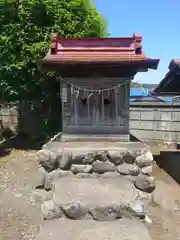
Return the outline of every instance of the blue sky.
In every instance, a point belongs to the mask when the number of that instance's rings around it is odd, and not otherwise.
[[[168,71],[168,65],[172,58],[180,58],[180,0],[153,0],[149,1],[147,0],[137,0],[139,1],[131,0],[93,0],[96,4],[97,10],[107,19],[108,23],[108,30],[112,37],[131,36],[135,32],[139,34],[143,37],[143,48],[145,55],[151,58],[160,58],[160,63],[157,71],[151,70],[146,73],[140,73],[136,75],[135,80],[139,82],[159,83],[160,81]]]

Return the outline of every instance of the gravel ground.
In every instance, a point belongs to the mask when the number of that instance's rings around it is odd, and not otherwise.
[[[33,183],[37,169],[37,164],[36,159],[35,152],[25,151],[19,151],[13,150],[10,154],[0,159],[0,240],[31,240],[35,239],[36,234],[42,221],[39,205],[41,204],[35,204],[32,200]]]
[[[34,240],[39,228],[42,223],[42,219],[40,209],[40,204],[32,202],[32,193],[37,171],[36,151],[27,151],[14,150],[9,154],[0,158],[0,240]],[[172,240],[170,239],[179,240],[180,238],[180,231],[179,227],[180,223],[180,210],[169,211],[163,210],[156,204],[150,207],[149,212],[149,216],[153,223],[146,224],[151,234],[153,240]],[[166,198],[166,196],[171,195],[176,200],[180,200],[180,192],[179,185],[174,181],[165,173],[156,166],[155,167],[155,175],[158,180],[167,184],[171,189],[171,193],[168,193],[166,187],[165,189],[161,188],[162,199]]]

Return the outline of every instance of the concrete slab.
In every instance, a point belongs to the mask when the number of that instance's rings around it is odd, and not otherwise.
[[[139,221],[125,219],[112,222],[99,222],[88,220],[84,221],[80,220],[75,221],[69,220],[61,219],[59,220],[46,221],[40,230],[39,235],[36,240],[57,240],[61,239],[66,240],[120,240],[118,239],[125,240],[152,240],[148,231],[144,224]]]
[[[133,185],[129,180],[123,179],[107,179],[97,178],[89,180],[90,179],[78,179],[74,177],[70,179],[60,179],[55,182],[53,186],[54,192],[53,197],[53,201],[58,204],[62,205],[64,204],[78,202],[84,205],[107,206],[113,204],[118,204],[130,202],[135,199],[137,195],[136,190]]]

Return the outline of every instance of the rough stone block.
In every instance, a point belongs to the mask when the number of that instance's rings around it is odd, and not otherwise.
[[[95,161],[94,157],[95,159],[95,153],[93,152],[89,152],[91,153],[87,153],[84,157],[82,163],[85,164],[91,164]]]
[[[74,164],[82,164],[83,163],[83,159],[86,154],[87,153],[82,153],[81,151],[77,152],[79,151],[76,151],[72,153],[71,163]]]
[[[72,162],[72,153],[67,151],[65,151],[64,153],[63,151],[62,157],[59,164],[60,169],[65,170],[66,170],[70,169]]]
[[[97,160],[96,161],[92,163],[94,173],[95,172],[96,172],[100,174],[107,172],[112,172],[117,170],[114,164],[108,161],[104,162]]]
[[[140,174],[140,175],[136,177],[136,179],[134,183],[136,188],[145,192],[152,193],[155,188],[155,181],[154,177],[146,175],[144,175]]]
[[[139,199],[136,199],[129,204],[129,209],[132,214],[136,217],[141,218],[139,219],[144,219],[146,215],[145,208],[143,201]]]
[[[148,152],[143,153],[139,156],[136,157],[135,161],[137,165],[141,168],[149,166],[153,163],[153,156],[151,152],[150,151],[146,151]]]
[[[77,220],[84,218],[85,218],[85,217],[88,212],[88,207],[76,202],[77,203],[72,203],[65,205],[61,206],[61,207],[63,211],[67,217],[68,218],[72,219]]]
[[[70,169],[74,174],[81,173],[90,173],[91,172],[93,168],[92,165],[89,164],[85,165],[77,165],[73,164],[72,166],[71,164],[71,169]]]
[[[139,173],[139,168],[134,164],[129,164],[126,163],[122,164],[118,166],[117,167],[118,172],[123,175],[130,175],[137,176]]]
[[[108,154],[108,152],[106,151],[98,151],[100,152],[96,152],[94,158],[94,160],[98,160],[104,162],[108,160],[108,156],[107,158]]]
[[[123,159],[124,153],[122,150],[109,150],[108,153],[108,157],[109,161],[110,161],[116,165],[119,165],[123,163]]]
[[[44,150],[40,150],[37,154],[38,162],[45,170],[49,172],[54,170],[54,169],[58,168],[59,163],[56,157],[56,154],[46,149],[42,149]]]
[[[63,153],[63,152],[62,148],[52,148],[51,151],[52,152],[56,155],[56,158],[58,162],[59,163],[62,157]]]
[[[63,213],[61,209],[61,208],[54,204],[55,203],[51,200],[47,201],[46,201],[41,204],[41,210],[43,215],[43,219],[46,220],[57,219],[62,217]]]
[[[35,183],[36,188],[43,188],[45,184],[45,180],[48,173],[46,171],[43,167],[39,167],[37,173]]]
[[[123,160],[125,163],[129,164],[133,164],[135,161],[136,156],[136,152],[135,151],[131,151],[127,149],[124,153]]]

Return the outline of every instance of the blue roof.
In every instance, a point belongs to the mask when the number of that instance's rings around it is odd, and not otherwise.
[[[160,100],[158,101],[171,102],[172,102],[172,98],[157,96],[158,97],[149,96],[149,92],[148,89],[130,89],[130,95],[131,99],[130,97],[129,102],[133,102],[137,100],[136,99],[135,97],[138,96],[138,97],[142,97],[142,101],[152,101],[152,100],[156,101]],[[134,95],[134,98],[131,97],[133,97]]]
[[[164,97],[157,97],[160,99],[165,102],[172,102],[172,98]]]
[[[130,96],[148,96],[148,90],[146,89],[130,89]]]

